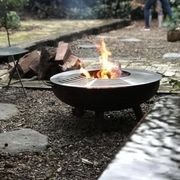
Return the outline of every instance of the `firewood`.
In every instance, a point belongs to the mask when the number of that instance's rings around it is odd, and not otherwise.
[[[39,66],[38,75],[38,79],[45,80],[49,80],[49,79],[51,76],[60,72],[59,68],[57,64],[54,60],[56,53],[56,48],[50,47],[44,47],[41,49],[41,53]]]
[[[76,56],[72,54],[71,54],[68,59],[67,59],[63,65],[60,65],[62,71],[72,70],[75,69],[79,69],[80,67],[80,59]]]
[[[21,71],[24,74],[28,73],[29,70],[30,72],[30,65],[35,61],[39,61],[40,57],[40,55],[38,51],[36,50],[33,51],[25,55],[21,58],[20,59],[18,64]]]
[[[68,59],[68,58],[71,54],[71,52],[69,44],[62,41],[61,40],[58,44],[58,47],[56,52],[55,61],[61,61],[58,63],[63,64],[66,59]]]
[[[33,61],[31,65],[29,67],[34,73],[35,74],[37,75],[38,73],[39,68],[39,64],[40,60],[38,61]]]

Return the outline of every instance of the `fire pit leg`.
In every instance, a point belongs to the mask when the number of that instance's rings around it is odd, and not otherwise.
[[[95,111],[95,113],[96,119],[100,120],[104,120],[104,112],[99,111]]]
[[[96,123],[98,128],[102,130],[104,129],[104,112],[102,111],[95,111],[95,117]]]
[[[82,117],[84,113],[84,110],[83,109],[73,108],[72,109],[72,114],[77,117]]]
[[[140,120],[143,116],[143,112],[140,105],[136,105],[138,106],[134,106],[133,109],[137,120]]]

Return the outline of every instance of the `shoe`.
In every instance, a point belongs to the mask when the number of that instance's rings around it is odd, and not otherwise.
[[[150,28],[149,27],[145,27],[140,31],[150,31]]]

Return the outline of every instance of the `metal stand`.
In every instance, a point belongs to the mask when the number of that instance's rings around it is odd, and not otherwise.
[[[23,54],[29,51],[27,50],[22,48],[16,47],[8,47],[4,48],[0,48],[0,56],[6,56],[10,57],[14,64],[14,68],[10,74],[10,78],[6,87],[7,87],[7,89],[9,88],[11,81],[15,72],[17,72],[18,77],[22,88],[23,90],[24,95],[27,96],[27,95],[24,88],[21,78],[18,68],[19,59],[15,61],[15,60],[14,56],[17,55]]]
[[[19,60],[15,61],[14,56],[11,56],[12,59],[14,64],[14,68],[11,73],[10,76],[10,78],[8,82],[7,89],[9,88],[12,78],[16,70],[20,83],[22,88],[25,96],[27,96],[26,91],[25,93],[25,89],[23,85],[19,71],[17,65],[18,67],[18,64]]]

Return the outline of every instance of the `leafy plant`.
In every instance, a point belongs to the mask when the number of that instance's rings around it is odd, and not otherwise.
[[[20,25],[20,18],[15,11],[10,11],[6,13],[6,17],[0,19],[0,26],[3,27],[10,29],[10,28],[14,29],[13,28],[17,29]]]
[[[11,45],[10,42],[9,33],[9,29],[18,28],[20,25],[20,18],[18,14],[17,14],[15,10],[17,10],[23,7],[28,1],[29,0],[0,0],[0,27],[4,27],[6,31],[7,35],[8,43],[9,47]]]
[[[168,17],[166,19],[164,25],[166,27],[170,30],[172,30],[179,29],[180,27],[180,4],[177,4],[177,2],[173,0],[171,0],[172,10],[172,18]]]
[[[175,79],[171,79],[169,82],[170,86],[171,84],[174,89],[175,90],[180,91],[180,81],[179,81]]]
[[[129,1],[131,0],[121,0],[123,1],[117,0],[98,0],[96,4],[93,8],[94,15],[95,14],[96,14],[98,18],[118,18],[127,17],[129,14],[130,10],[130,6]]]

